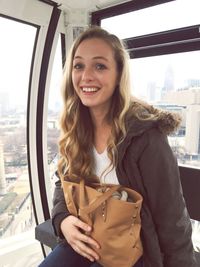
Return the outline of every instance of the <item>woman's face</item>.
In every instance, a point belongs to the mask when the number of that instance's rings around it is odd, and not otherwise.
[[[111,103],[112,96],[117,84],[118,76],[117,67],[112,48],[103,40],[99,38],[95,38],[91,39],[87,39],[80,43],[75,53],[73,61],[72,72],[72,80],[74,88],[82,103],[86,106],[92,111],[98,110],[104,113],[108,111]]]

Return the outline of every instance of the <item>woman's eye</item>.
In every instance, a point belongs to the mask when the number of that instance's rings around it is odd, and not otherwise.
[[[78,63],[74,65],[73,68],[76,69],[82,69],[83,68],[83,64]]]
[[[97,65],[96,63],[96,69],[98,70],[102,70],[106,69],[106,66],[103,64],[98,63]]]

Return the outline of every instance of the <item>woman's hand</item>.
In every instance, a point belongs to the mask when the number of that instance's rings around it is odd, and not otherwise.
[[[76,217],[72,215],[71,215],[67,217],[61,222],[61,230],[64,236],[67,241],[76,252],[84,257],[88,258],[92,262],[99,259],[99,255],[91,248],[93,247],[98,248],[96,249],[100,248],[99,244],[93,239],[87,235],[82,233],[81,229],[82,230],[89,233],[92,230],[90,226],[82,221]]]

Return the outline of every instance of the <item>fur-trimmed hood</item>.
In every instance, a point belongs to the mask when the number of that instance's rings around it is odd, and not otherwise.
[[[148,129],[153,127],[157,127],[160,131],[167,135],[171,134],[177,130],[180,125],[181,121],[181,118],[179,114],[170,112],[160,109],[156,108],[153,106],[139,100],[139,101],[134,100],[132,103],[130,111],[128,116],[127,117],[127,126],[128,132],[131,131],[134,136],[141,134],[143,132]]]

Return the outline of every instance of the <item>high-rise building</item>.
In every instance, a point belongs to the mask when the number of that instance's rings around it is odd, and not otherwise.
[[[170,64],[166,70],[165,74],[164,85],[162,89],[162,94],[163,98],[168,92],[174,91],[175,88],[174,83],[174,73],[173,69],[171,65]]]
[[[154,103],[152,102],[157,102],[161,100],[161,91],[160,87],[158,87],[155,81],[151,81],[153,82],[149,82],[147,85],[147,98],[150,102]]]

